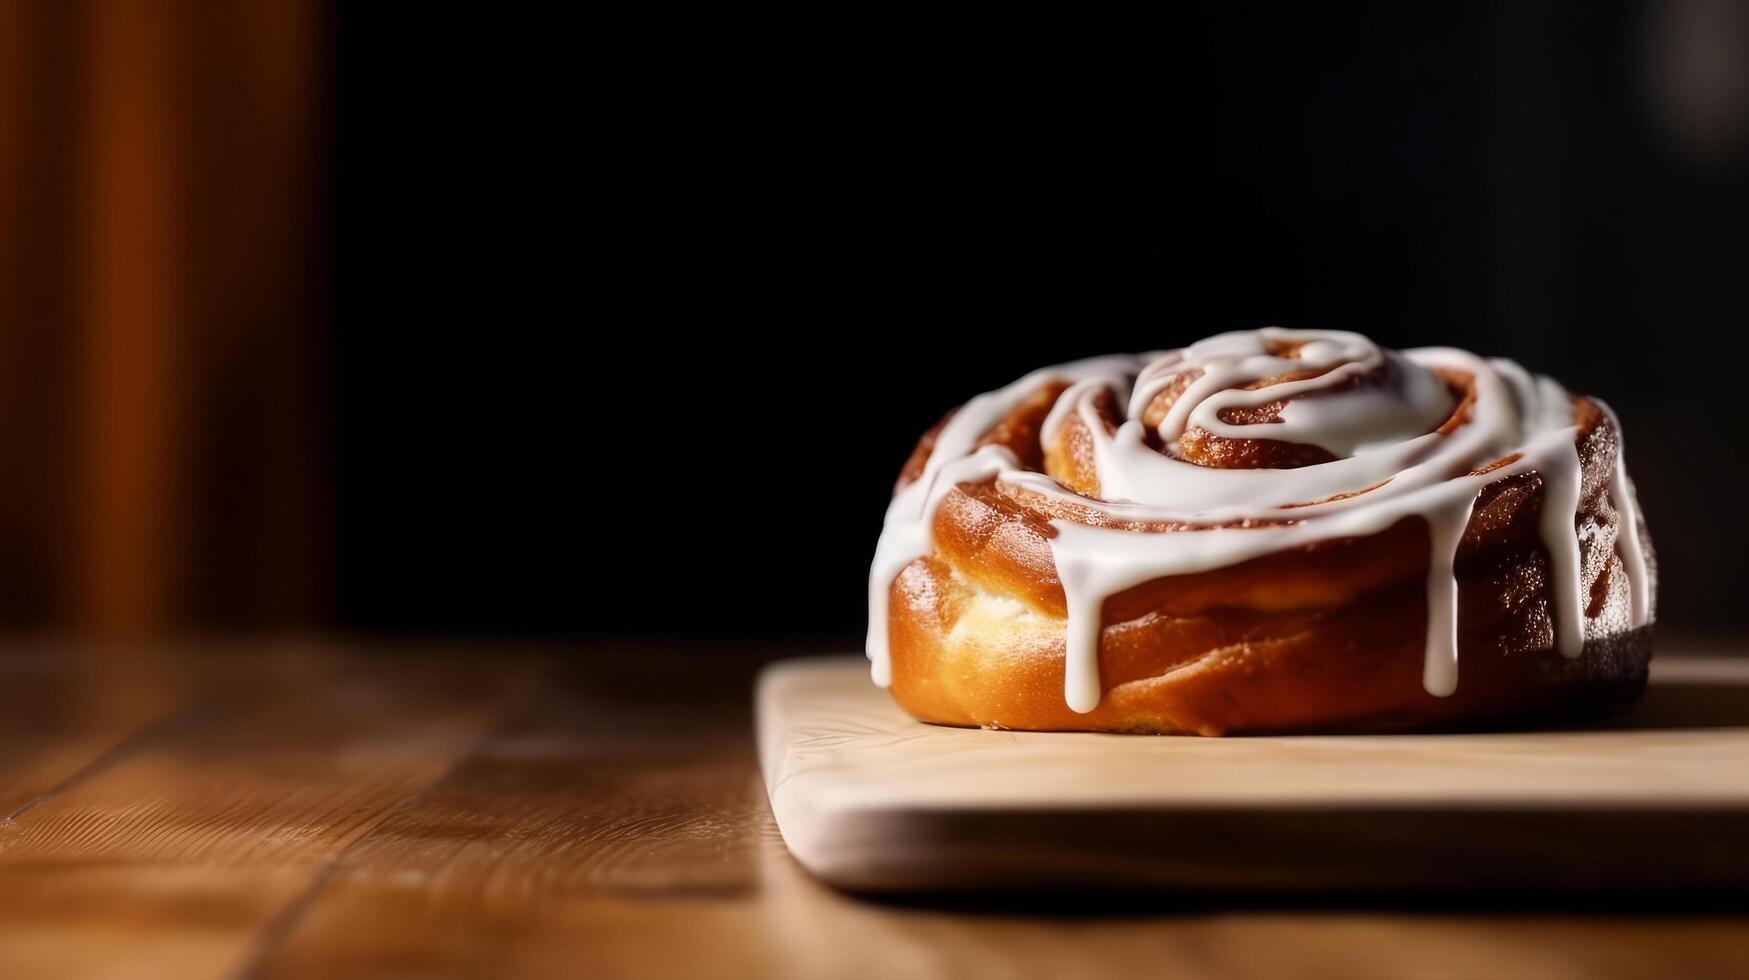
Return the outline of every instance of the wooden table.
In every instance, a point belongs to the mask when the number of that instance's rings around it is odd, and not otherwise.
[[[11,643],[0,655],[0,977],[650,976],[1059,976],[1083,971],[1208,976],[1716,976],[1749,971],[1749,916],[1738,896],[1324,896],[1319,900],[1180,896],[1047,895],[869,902],[827,890],[793,865],[776,835],[757,775],[750,729],[750,685],[756,663],[787,648],[601,643],[575,650],[391,648],[284,642],[161,648]]]

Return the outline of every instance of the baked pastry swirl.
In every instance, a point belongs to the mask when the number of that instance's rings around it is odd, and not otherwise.
[[[1218,733],[1396,729],[1618,702],[1644,688],[1655,597],[1653,554],[1623,461],[1619,424],[1609,407],[1511,363],[1444,348],[1387,352],[1356,333],[1270,329],[1222,334],[1178,351],[1087,360],[1044,369],[969,402],[924,436],[901,474],[871,570],[868,648],[873,678],[925,722],[1016,729]]]

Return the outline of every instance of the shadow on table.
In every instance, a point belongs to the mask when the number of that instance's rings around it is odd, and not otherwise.
[[[1749,728],[1749,677],[1741,681],[1711,680],[1662,680],[1651,686],[1640,700],[1609,720],[1603,727],[1635,730],[1670,729]]]
[[[852,897],[881,907],[979,915],[1025,916],[1055,919],[1115,919],[1231,912],[1312,911],[1493,916],[1571,913],[1592,916],[1663,916],[1736,918],[1749,913],[1749,889],[1526,889],[1517,887],[1493,889],[1254,891],[1180,891],[1115,888],[1071,890],[856,894]]]

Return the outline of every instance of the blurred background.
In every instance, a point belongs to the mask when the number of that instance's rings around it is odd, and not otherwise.
[[[1749,4],[1740,0],[1279,6],[1185,3],[1110,11],[543,12],[256,0],[0,0],[0,626],[121,636],[269,630],[424,635],[806,635],[858,643],[867,566],[892,478],[917,435],[950,407],[1039,365],[1090,354],[1178,346],[1219,330],[1275,324],[1356,328],[1393,346],[1456,345],[1517,359],[1616,406],[1662,562],[1661,623],[1686,633],[1733,629],[1742,556],[1739,331],[1749,323]]]

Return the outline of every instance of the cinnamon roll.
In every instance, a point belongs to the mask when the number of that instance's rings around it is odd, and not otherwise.
[[[1511,363],[1442,347],[1391,352],[1352,332],[1269,329],[1222,334],[1177,351],[1091,359],[1043,369],[968,402],[923,437],[901,473],[871,568],[868,650],[874,680],[920,721],[991,728],[1203,734],[1397,729],[1532,717],[1619,704],[1644,688],[1655,602],[1655,560],[1623,458],[1620,425],[1609,407]]]

